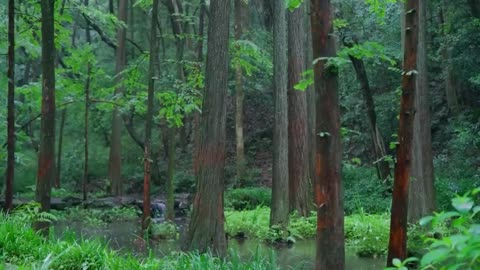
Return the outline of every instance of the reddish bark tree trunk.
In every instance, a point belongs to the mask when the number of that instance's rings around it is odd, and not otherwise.
[[[109,178],[111,182],[111,192],[115,195],[121,195],[123,190],[121,171],[121,129],[122,121],[120,113],[116,106],[113,111],[112,122],[111,140],[109,160]],[[124,70],[126,63],[126,49],[125,45],[126,37],[126,29],[123,28],[118,29],[117,38],[118,46],[116,50],[116,83],[121,83],[123,76],[119,74]],[[126,23],[127,19],[127,0],[120,0],[118,10],[118,19]],[[123,86],[119,85],[115,90],[115,95],[120,95],[123,91]]]
[[[12,210],[14,173],[15,165],[15,88],[15,16],[14,0],[9,0],[8,5],[8,66],[7,75],[8,81],[7,122],[7,165],[5,183],[5,200],[4,209],[6,212]]]
[[[226,106],[228,71],[228,48],[230,1],[218,0],[210,0],[210,7],[209,25],[208,34],[208,48],[205,91],[201,124],[199,159],[199,168],[196,194],[193,203],[193,209],[185,247],[190,250],[196,250],[203,252],[211,251],[220,256],[226,256],[226,240],[224,228],[224,209],[223,204],[226,125]]]
[[[158,52],[158,42],[156,22],[158,15],[158,8],[159,2],[158,0],[154,0],[152,10],[151,29],[150,52],[148,82],[147,115],[146,113],[145,128],[144,160],[144,178],[143,207],[142,226],[142,230],[147,230],[150,224],[150,193],[151,171],[151,139],[153,119],[154,103],[155,78],[158,71],[155,64]]]
[[[419,0],[407,0],[405,8],[405,29],[404,62],[402,84],[402,91],[399,128],[398,134],[399,140],[399,144],[397,148],[397,162],[395,166],[393,194],[392,202],[390,236],[387,265],[392,267],[392,259],[397,258],[402,260],[407,257],[407,247],[406,249],[407,234],[408,200],[409,184],[412,161],[412,147],[414,124],[417,69],[418,24],[419,4]]]
[[[54,0],[45,0],[41,2],[41,23],[42,45],[42,93],[41,116],[41,122],[40,145],[37,177],[36,190],[36,201],[41,204],[41,211],[50,211],[51,184],[55,176],[55,60],[54,25]],[[49,222],[38,222],[35,226],[37,230],[47,233]]]
[[[338,94],[338,71],[336,67],[327,67],[327,60],[319,60],[314,67],[314,76],[316,95],[316,132],[317,136],[316,157],[316,166],[314,190],[317,213],[317,234],[316,269],[345,269],[343,194],[341,179],[341,158],[342,154],[340,130],[340,114]],[[336,55],[335,40],[333,33],[333,10],[330,0],[311,0],[311,15],[313,59],[333,57]]]
[[[305,5],[302,5],[294,11],[288,13],[288,116],[288,157],[289,167],[289,191],[290,211],[297,211],[301,216],[309,216],[312,203],[311,188],[309,173],[308,131],[307,114],[307,107],[306,92],[295,90],[294,86],[301,80],[301,76],[305,69],[305,54],[304,45],[305,30],[304,13]]]

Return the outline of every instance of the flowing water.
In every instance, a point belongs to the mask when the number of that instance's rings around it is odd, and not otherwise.
[[[122,253],[133,253],[140,256],[149,253],[140,237],[140,225],[139,221],[122,221],[109,224],[106,226],[86,226],[80,223],[70,222],[59,222],[54,227],[55,233],[58,237],[62,237],[65,231],[69,231],[74,232],[78,237],[87,238],[93,237],[103,239],[109,243],[110,247]],[[303,269],[313,269],[315,253],[315,240],[304,240],[298,241],[290,247],[278,248],[266,245],[256,240],[251,239],[241,240],[232,239],[228,241],[229,248],[237,252],[240,256],[246,260],[256,253],[261,255],[268,256],[273,253],[279,266],[283,269],[288,269],[292,267]],[[346,270],[378,270],[383,269],[385,262],[385,258],[361,258],[355,255],[353,251],[347,249],[346,258]],[[150,241],[150,247],[157,256],[164,256],[169,254],[173,251],[179,250],[179,241]],[[180,225],[182,231],[185,229],[185,225]]]

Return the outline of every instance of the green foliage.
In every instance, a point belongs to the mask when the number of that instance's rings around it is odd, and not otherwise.
[[[179,235],[179,230],[175,224],[170,222],[163,222],[161,223],[152,223],[150,226],[150,232],[153,238],[158,239],[178,239]]]
[[[139,214],[137,209],[132,207],[115,207],[104,209],[94,209],[78,207],[74,207],[72,208],[68,208],[63,211],[52,211],[59,220],[68,221],[75,221],[80,222],[86,224],[100,226],[106,226],[110,223],[120,220],[128,220],[137,219]]]
[[[345,237],[348,241],[348,245],[352,247],[359,256],[366,257],[373,257],[385,255],[387,251],[389,236],[390,219],[388,214],[375,215],[363,214],[354,214],[345,219]]]
[[[250,259],[245,260],[236,253],[231,251],[226,259],[221,259],[210,254],[184,253],[174,253],[161,259],[156,258],[153,254],[141,260],[132,256],[125,257],[112,250],[104,243],[98,240],[85,240],[77,241],[72,238],[47,240],[38,234],[27,224],[20,221],[14,216],[2,216],[0,218],[0,259],[8,268],[29,270],[36,269],[66,269],[71,270],[94,269],[128,269],[135,270],[146,269],[150,270],[161,269],[171,270],[190,269],[233,269],[244,270],[251,269],[272,270],[277,268],[273,254],[264,257],[257,251]]]
[[[252,210],[260,206],[269,206],[271,203],[271,189],[267,188],[259,187],[254,187],[250,188],[238,188],[225,191],[225,209],[242,210]]]
[[[251,41],[247,40],[236,40],[231,42],[230,49],[232,56],[231,62],[233,66],[239,65],[244,71],[247,77],[251,77],[255,74],[261,73],[272,74],[273,70],[273,66],[272,61],[267,53],[260,47],[256,44]]]
[[[34,222],[48,222],[50,223],[57,220],[57,217],[53,214],[46,212],[41,211],[41,205],[37,202],[33,202],[33,201],[26,204],[20,206],[15,209],[15,218],[18,220],[31,224]]]
[[[397,269],[408,270],[407,264],[411,262],[419,261],[419,269],[436,269],[440,270],[455,269],[460,269],[471,270],[480,268],[480,227],[478,215],[480,211],[480,207],[477,203],[479,198],[480,189],[478,188],[464,195],[455,197],[451,202],[454,209],[453,211],[435,213],[433,216],[428,216],[421,219],[419,223],[428,229],[425,239],[425,244],[428,244],[428,249],[419,260],[415,258],[410,258],[403,262],[396,260],[393,268],[387,269]]]
[[[389,185],[379,180],[375,170],[370,167],[359,166],[354,163],[346,162],[343,166],[343,170],[342,170],[345,188],[345,202],[344,209],[347,214],[358,213],[376,214],[389,212],[391,200],[390,194],[388,191],[390,187]]]

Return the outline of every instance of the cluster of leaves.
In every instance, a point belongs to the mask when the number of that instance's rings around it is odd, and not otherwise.
[[[68,221],[74,221],[81,222],[85,224],[100,226],[105,226],[109,223],[120,220],[128,220],[137,219],[139,215],[138,209],[131,207],[115,207],[104,209],[93,209],[78,207],[74,207],[72,208],[68,208],[63,211],[52,211],[59,220]]]
[[[419,269],[437,269],[441,270],[460,269],[472,270],[480,268],[480,227],[478,214],[480,210],[478,203],[479,188],[469,192],[462,196],[458,196],[451,200],[454,211],[436,213],[432,216],[423,217],[420,221],[420,225],[425,226],[431,232],[426,235],[425,243],[428,244],[427,252],[420,259],[414,258],[410,258],[403,262],[397,259],[393,263],[395,267],[389,269],[398,269],[407,270],[409,263],[419,261]]]
[[[252,210],[260,206],[269,206],[271,203],[271,189],[267,188],[259,187],[253,187],[249,188],[238,188],[226,191],[225,194],[225,209],[242,210]]]

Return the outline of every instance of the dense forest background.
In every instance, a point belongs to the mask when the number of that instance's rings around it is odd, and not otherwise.
[[[0,83],[8,91],[1,91],[0,126],[0,171],[5,171],[6,180],[1,186],[6,200],[1,202],[7,211],[34,198],[39,204],[32,213],[45,217],[31,222],[37,231],[46,232],[55,216],[45,213],[65,200],[89,208],[95,200],[109,198],[112,209],[128,200],[142,211],[142,235],[148,239],[156,222],[173,230],[173,238],[178,238],[176,218],[182,205],[181,222],[189,224],[182,238],[185,250],[225,257],[232,226],[226,228],[225,210],[243,214],[252,210],[263,214],[252,221],[269,219],[266,233],[258,238],[278,244],[292,244],[292,225],[304,226],[297,235],[316,236],[316,269],[345,269],[345,241],[361,246],[354,238],[370,232],[352,233],[350,219],[391,216],[387,265],[399,267],[409,255],[406,251],[419,251],[420,235],[430,235],[415,227],[424,216],[454,207],[457,212],[428,218],[426,222],[455,218],[437,238],[433,233],[431,251],[423,257],[420,266],[434,264],[433,255],[440,265],[451,261],[447,252],[441,256],[435,253],[436,241],[444,246],[455,229],[464,234],[465,247],[479,245],[477,234],[460,226],[474,224],[479,209],[471,198],[480,192],[480,30],[480,0],[445,1],[345,0],[279,1],[263,0],[139,0],[135,1],[55,0],[10,0],[1,4],[0,35]],[[372,257],[387,253],[385,233],[379,233],[365,253]],[[478,262],[476,254],[457,257],[462,264],[471,255],[473,265]],[[4,217],[6,224],[19,222],[18,216]],[[72,209],[63,207],[59,215],[65,217]],[[248,230],[242,227],[232,236],[239,237]],[[387,224],[377,226],[385,232]],[[123,214],[131,218],[128,208]]]
[[[141,192],[143,173],[143,137],[147,95],[150,27],[146,19],[151,13],[151,1],[130,1],[127,7],[128,19],[124,24],[116,17],[117,1],[56,1],[55,28],[56,44],[58,49],[56,83],[57,123],[58,183],[64,188],[80,190],[83,177],[83,138],[85,81],[90,83],[89,126],[90,162],[88,176],[91,191],[101,191],[107,186],[112,112],[116,107],[122,114],[121,141],[121,176],[124,180],[124,193]],[[467,0],[455,2],[447,1],[430,1],[427,17],[429,27],[427,34],[429,102],[432,114],[431,124],[436,183],[439,203],[445,203],[443,193],[463,191],[478,182],[479,114],[480,92],[479,63],[477,59],[479,39],[478,24],[478,2]],[[400,4],[381,1],[376,4],[360,1],[342,1],[335,4],[335,20],[338,33],[340,91],[344,169],[347,184],[370,183],[362,188],[389,189],[378,181],[372,168],[376,160],[369,133],[368,114],[355,71],[348,58],[348,51],[356,54],[363,62],[375,105],[378,126],[389,155],[394,156],[388,145],[394,143],[397,130],[400,79],[399,70],[402,61]],[[203,63],[197,61],[199,10],[199,1],[162,1],[159,11],[158,24],[160,47],[158,55],[159,72],[155,87],[155,121],[152,140],[155,160],[154,192],[165,190],[168,162],[168,142],[175,139],[175,185],[177,191],[193,191],[194,181],[192,159],[194,114],[200,110],[201,94],[197,86],[203,86]],[[236,178],[235,107],[235,68],[230,68],[227,113],[227,162],[226,173],[227,187],[242,185],[270,185],[271,179],[273,111],[272,64],[272,7],[269,1],[255,0],[245,6],[244,33],[238,42],[231,30],[230,53],[230,66],[241,65],[244,72],[242,82],[245,96],[243,124],[247,173],[241,181]],[[16,76],[17,144],[15,192],[30,191],[35,184],[39,136],[41,88],[40,43],[40,6],[37,1],[24,1],[16,3]],[[124,87],[122,94],[115,94],[114,88],[120,83],[115,68],[116,30],[126,26],[126,67],[121,76]],[[6,86],[6,58],[0,58],[0,84]],[[7,36],[7,17],[3,15],[0,30],[2,38]],[[0,51],[6,55],[7,39],[1,38]],[[6,106],[1,106],[0,120],[6,122]],[[174,137],[168,137],[168,127],[175,127]],[[0,158],[6,159],[6,147],[1,147]],[[6,91],[1,91],[0,98],[6,105]],[[1,14],[6,14],[6,3],[1,3]],[[2,130],[0,139],[6,143],[6,131]],[[353,50],[347,51],[351,43],[359,44]],[[363,204],[367,197],[357,199]],[[347,198],[352,189],[346,188]],[[235,19],[231,16],[232,28]]]

